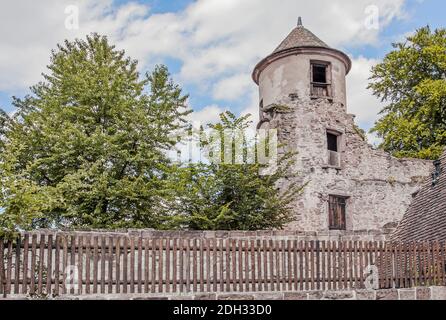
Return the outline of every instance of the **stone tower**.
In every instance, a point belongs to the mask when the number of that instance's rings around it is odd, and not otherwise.
[[[413,159],[397,159],[383,151],[372,148],[354,122],[355,116],[347,113],[346,89],[346,78],[351,68],[351,59],[344,53],[330,47],[303,26],[300,17],[298,25],[275,50],[255,67],[252,78],[259,87],[260,101],[260,121],[258,128],[266,129],[273,128],[278,130],[279,141],[291,151],[297,151],[297,160],[294,170],[299,174],[298,183],[308,183],[295,205],[295,221],[287,228],[299,231],[323,231],[336,230],[340,231],[379,230],[396,224],[400,221],[412,200],[413,194],[419,190],[424,179],[429,176],[432,170],[432,162]],[[280,188],[287,188],[285,181]]]

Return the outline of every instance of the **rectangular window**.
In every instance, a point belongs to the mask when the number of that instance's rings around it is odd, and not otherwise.
[[[329,195],[329,230],[346,230],[346,202],[348,198],[344,197]]]
[[[313,82],[317,83],[321,83],[326,84],[327,82],[327,65],[323,65],[313,64],[312,69],[313,67]]]
[[[338,152],[338,136],[334,134],[327,132],[327,140],[328,150],[336,152]]]
[[[331,77],[330,72],[331,68],[329,63],[321,62],[311,62],[311,96],[316,98],[319,97],[331,97],[331,86],[330,81]]]
[[[328,165],[333,167],[340,168],[341,166],[341,160],[340,145],[341,133],[335,132],[336,131],[327,130],[327,161]]]

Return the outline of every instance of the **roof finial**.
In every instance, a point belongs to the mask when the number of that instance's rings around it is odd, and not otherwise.
[[[303,24],[302,23],[302,19],[299,15],[298,20],[297,26],[302,26]]]

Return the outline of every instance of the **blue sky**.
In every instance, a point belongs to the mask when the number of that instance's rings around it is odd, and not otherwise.
[[[372,126],[382,105],[366,89],[370,67],[379,62],[390,49],[392,42],[402,39],[417,28],[429,24],[432,28],[444,27],[446,2],[439,0],[316,0],[311,2],[296,0],[285,0],[278,2],[271,0],[148,0],[94,0],[76,1],[54,0],[23,0],[18,3],[14,1],[0,2],[0,106],[9,112],[13,111],[11,104],[11,95],[22,96],[29,92],[28,87],[41,80],[40,73],[45,70],[51,50],[60,42],[67,38],[82,37],[91,32],[97,32],[108,35],[112,42],[140,61],[141,71],[149,71],[156,63],[163,63],[168,66],[175,81],[179,82],[190,97],[189,105],[196,111],[193,120],[204,122],[215,121],[219,113],[228,108],[237,113],[257,113],[257,88],[250,78],[250,73],[257,61],[272,51],[293,28],[299,15],[303,15],[304,25],[330,45],[343,50],[352,57],[354,67],[348,79],[349,112],[357,114],[358,124],[366,130]],[[371,4],[379,8],[381,24],[379,30],[373,31],[363,29],[364,9]],[[73,4],[79,7],[79,29],[67,30],[64,24],[67,18],[66,7]]]

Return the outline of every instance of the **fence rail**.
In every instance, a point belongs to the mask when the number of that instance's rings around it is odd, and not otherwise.
[[[445,271],[446,253],[446,243],[433,242],[427,243],[402,243],[347,241],[306,241],[271,239],[201,238],[190,239],[172,238],[150,238],[109,235],[49,235],[25,234],[13,241],[0,240],[0,293],[4,295],[13,294],[46,295],[140,293],[230,292],[333,290],[371,288],[403,288],[428,285],[446,285]]]

